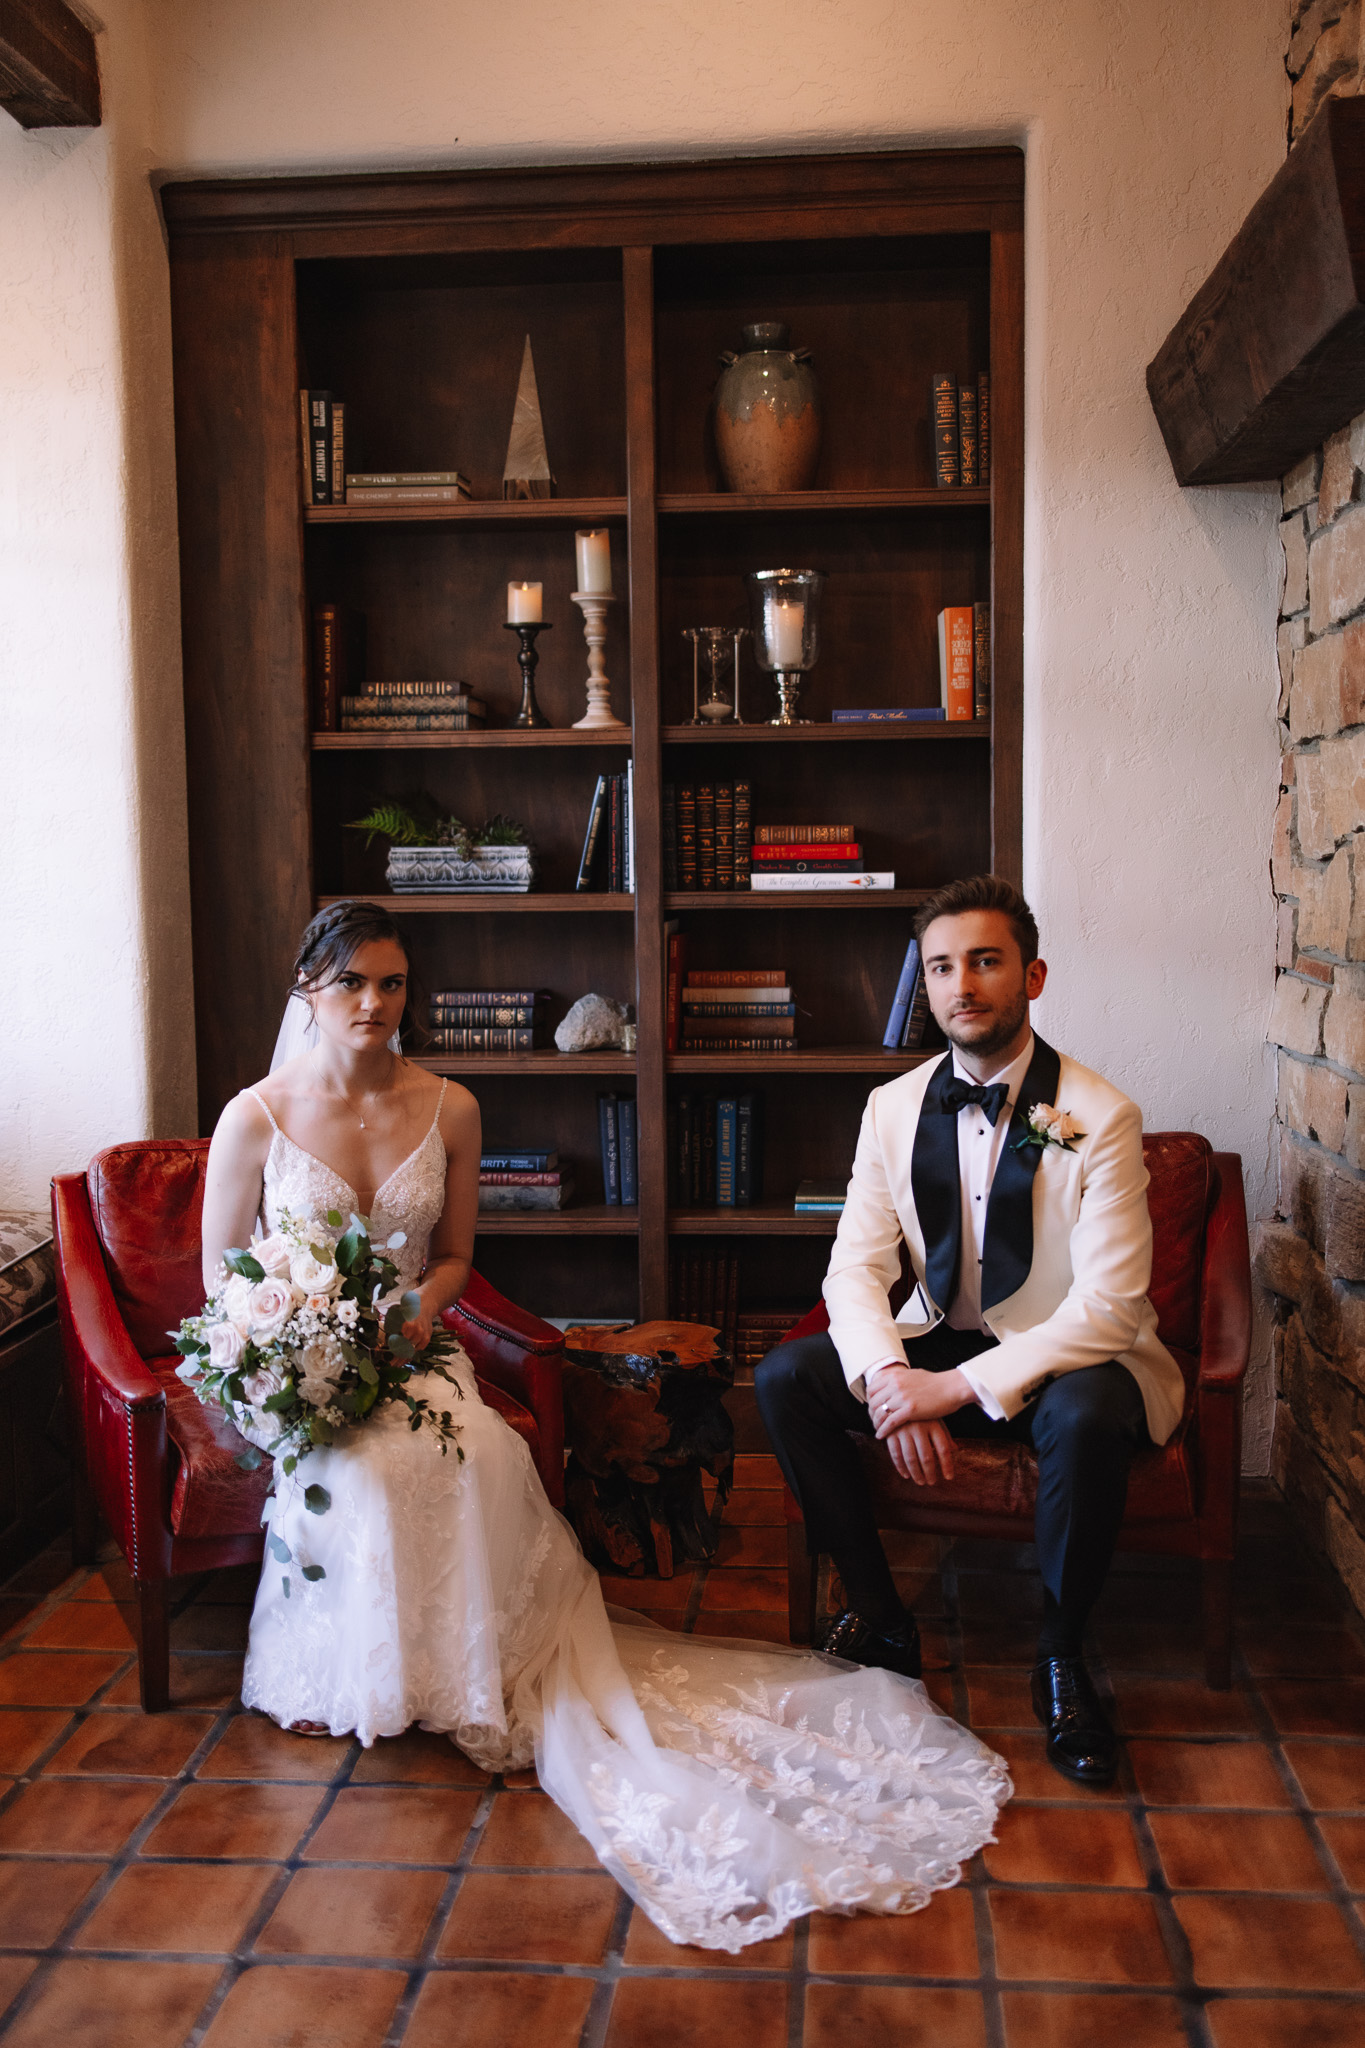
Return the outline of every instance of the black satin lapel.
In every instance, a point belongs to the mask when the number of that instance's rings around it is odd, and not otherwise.
[[[1033,1255],[1033,1184],[1041,1149],[1031,1144],[1018,1149],[1020,1139],[1027,1134],[1029,1113],[1038,1102],[1056,1104],[1060,1075],[1060,1055],[1035,1035],[1033,1056],[1023,1082],[992,1183],[984,1235],[981,1301],[986,1310],[1017,1292],[1029,1276]]]
[[[916,1212],[925,1246],[925,1286],[935,1306],[946,1312],[956,1290],[961,1238],[961,1195],[957,1135],[957,1116],[942,1112],[940,1089],[952,1072],[951,1054],[942,1060],[925,1090],[912,1150],[911,1181]]]

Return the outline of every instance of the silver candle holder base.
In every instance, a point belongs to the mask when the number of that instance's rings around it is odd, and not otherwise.
[[[767,723],[775,727],[791,727],[813,722],[795,715],[805,672],[777,670],[773,674],[778,696],[778,714]]]

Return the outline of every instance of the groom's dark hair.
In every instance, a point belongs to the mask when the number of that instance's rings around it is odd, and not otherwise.
[[[982,874],[956,880],[936,891],[917,911],[914,921],[915,937],[921,941],[929,925],[940,917],[960,915],[971,911],[997,911],[1009,919],[1025,966],[1039,955],[1039,936],[1035,917],[1021,892],[1003,878],[992,874]]]

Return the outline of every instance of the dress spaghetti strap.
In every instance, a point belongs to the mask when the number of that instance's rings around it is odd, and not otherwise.
[[[448,1086],[448,1077],[442,1077],[441,1088],[432,1124],[428,1133],[438,1127],[440,1116]]]
[[[264,1111],[271,1125],[273,1132],[277,1135],[283,1135],[275,1118],[264,1098],[254,1088],[244,1091],[252,1097]]]

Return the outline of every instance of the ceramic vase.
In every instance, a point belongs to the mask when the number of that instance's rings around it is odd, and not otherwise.
[[[770,321],[743,327],[744,353],[722,355],[723,369],[715,391],[714,424],[719,464],[726,488],[737,493],[760,495],[808,489],[812,485],[819,454],[822,418],[817,377],[808,350],[791,350],[786,325]]]

